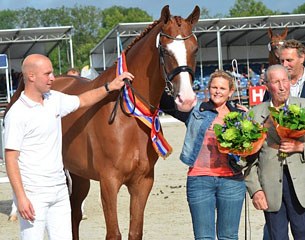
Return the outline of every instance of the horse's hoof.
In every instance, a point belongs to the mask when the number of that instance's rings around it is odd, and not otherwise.
[[[18,219],[17,215],[15,214],[9,216],[8,221],[12,222],[16,222]]]
[[[88,219],[88,216],[85,214],[82,215],[82,220],[84,220]]]

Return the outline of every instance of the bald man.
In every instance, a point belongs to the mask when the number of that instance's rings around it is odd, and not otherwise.
[[[34,54],[27,57],[22,64],[22,71],[24,78],[25,88],[18,99],[12,106],[5,116],[5,157],[7,173],[14,192],[14,200],[19,212],[21,239],[42,240],[46,228],[50,240],[58,240],[72,239],[71,222],[71,212],[65,174],[63,170],[62,147],[61,118],[81,107],[88,107],[103,99],[110,91],[119,89],[124,85],[123,78],[133,79],[133,74],[126,72],[105,85],[96,89],[91,90],[78,96],[68,95],[51,89],[52,83],[55,79],[51,61],[43,55]]]

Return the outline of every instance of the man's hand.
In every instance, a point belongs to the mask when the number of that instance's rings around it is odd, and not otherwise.
[[[124,84],[124,79],[126,78],[130,80],[131,81],[132,81],[134,77],[131,73],[127,72],[123,72],[122,74],[117,77],[112,81],[110,82],[108,86],[110,91],[119,90],[123,87],[125,83]]]
[[[304,147],[303,142],[298,141],[294,139],[286,138],[282,138],[281,141],[279,148],[280,151],[286,153],[298,152],[302,152],[304,151]]]
[[[266,198],[265,193],[261,190],[259,191],[258,191],[253,195],[252,202],[254,206],[257,210],[264,210],[268,209],[267,199]]]
[[[31,202],[30,201],[27,197],[23,197],[22,199],[18,199],[18,210],[21,217],[26,220],[33,221],[35,220],[35,212]]]

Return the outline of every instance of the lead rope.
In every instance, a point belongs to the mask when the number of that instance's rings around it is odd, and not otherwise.
[[[129,116],[133,114],[136,106],[136,100],[135,96],[137,96],[147,105],[151,108],[155,110],[159,110],[159,108],[151,104],[138,92],[136,90],[132,85],[129,79],[125,78],[124,81],[126,86],[127,86],[131,89],[132,95],[132,99],[134,100],[133,107],[132,111],[128,112],[126,110],[124,105],[123,96],[124,86],[121,88],[118,96],[115,102],[114,108],[113,109],[110,115],[108,122],[110,125],[114,121],[118,107],[119,102],[120,104],[120,106],[123,112],[124,113]]]

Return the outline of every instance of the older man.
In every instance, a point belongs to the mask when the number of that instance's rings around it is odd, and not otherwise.
[[[253,108],[256,121],[264,124],[268,129],[267,137],[259,153],[253,158],[249,167],[246,171],[246,184],[254,205],[256,209],[264,211],[266,221],[271,239],[289,239],[288,234],[288,224],[290,223],[292,233],[295,239],[305,239],[305,178],[304,137],[297,139],[280,139],[277,133],[274,125],[269,117],[270,113],[268,107],[271,106],[278,108],[284,104],[298,104],[305,108],[305,99],[290,96],[290,87],[291,81],[288,74],[288,70],[283,65],[272,65],[266,72],[265,78],[267,87],[271,97],[270,101],[261,104]],[[279,156],[279,151],[289,153],[288,157],[282,160]]]

